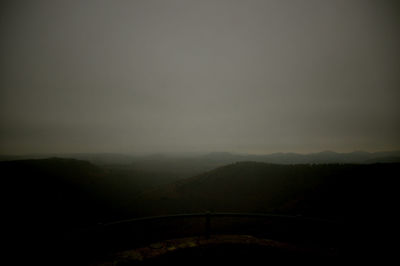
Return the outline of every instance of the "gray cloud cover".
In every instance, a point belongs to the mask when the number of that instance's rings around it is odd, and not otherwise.
[[[4,1],[1,8],[1,20],[0,153],[89,152],[131,152],[136,153],[225,151],[259,153],[282,151],[307,152],[326,150],[346,151],[359,150],[375,151],[400,149],[400,65],[399,8],[394,1],[359,1],[355,0],[261,1],[163,1]]]

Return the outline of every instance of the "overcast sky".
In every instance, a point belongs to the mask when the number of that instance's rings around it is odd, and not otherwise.
[[[113,152],[136,153],[225,151],[247,153],[342,151],[364,150],[375,151],[400,149],[400,63],[399,10],[396,1],[315,0],[293,1],[206,0],[158,1],[50,1],[2,1],[0,24],[1,35],[0,54],[0,154],[11,154],[59,152]]]

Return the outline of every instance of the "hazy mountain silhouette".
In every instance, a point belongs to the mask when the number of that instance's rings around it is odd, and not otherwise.
[[[339,153],[328,151],[324,152],[307,154],[287,153],[277,153],[266,155],[260,155],[238,154],[223,152],[217,152],[201,155],[188,155],[184,156],[158,155],[142,157],[136,157],[131,165],[135,169],[148,172],[157,170],[161,172],[167,172],[179,178],[187,177],[191,177],[219,167],[237,162],[249,161],[262,162],[277,164],[299,164],[344,163],[363,164],[385,162],[400,162],[400,151],[386,152],[381,152],[371,153],[359,151],[350,153]]]
[[[157,154],[145,156],[134,155],[113,153],[81,153],[59,154],[12,155],[0,155],[0,161],[35,159],[43,159],[51,157],[66,158],[73,158],[88,161],[97,165],[127,165],[131,164],[138,168],[146,169],[170,170],[177,173],[200,173],[197,171],[205,171],[228,164],[243,161],[254,161],[281,164],[327,163],[367,163],[386,162],[387,158],[391,158],[391,162],[400,162],[400,151],[370,152],[360,151],[356,151],[348,153],[339,153],[331,151],[324,151],[322,152],[305,154],[293,153],[276,153],[259,155],[228,153],[230,152],[215,152],[204,154],[183,154],[179,155],[167,154]]]

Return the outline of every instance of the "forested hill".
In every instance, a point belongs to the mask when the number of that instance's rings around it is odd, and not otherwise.
[[[288,165],[280,165],[252,162],[241,162],[222,167],[194,177],[161,187],[143,194],[137,205],[142,207],[143,215],[206,211],[267,212],[280,213],[337,219],[350,218],[373,212],[382,212],[394,202],[389,198],[395,196],[392,190],[400,173],[400,164],[380,164],[362,165],[342,164]]]
[[[49,159],[24,160],[0,162],[0,168],[2,187],[4,191],[3,195],[6,201],[6,215],[12,220],[14,225],[18,223],[27,224],[48,228],[55,227],[62,229],[96,224],[100,222],[109,221],[126,218],[127,213],[132,210],[132,201],[139,193],[154,186],[177,180],[172,176],[161,173],[148,173],[130,169],[120,168],[106,168],[97,166],[85,161],[72,159],[49,158]]]

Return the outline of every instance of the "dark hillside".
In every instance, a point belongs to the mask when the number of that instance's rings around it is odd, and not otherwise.
[[[138,206],[144,206],[142,212],[148,215],[172,213],[207,211],[264,212],[284,213],[289,214],[340,219],[357,216],[366,213],[383,209],[391,204],[389,198],[395,176],[399,174],[400,164],[383,164],[361,165],[338,164],[316,165],[279,165],[251,162],[242,162],[219,168],[198,176],[180,181],[148,192],[142,195]]]
[[[392,233],[387,223],[397,201],[396,180],[399,175],[400,164],[392,163],[363,165],[342,164],[298,165],[281,165],[256,162],[243,162],[227,165],[193,177],[177,180],[168,173],[139,171],[127,166],[116,166],[100,167],[81,160],[51,158],[53,159],[27,160],[1,162],[0,167],[5,208],[3,212],[11,241],[17,242],[18,247],[35,246],[35,254],[44,247],[48,248],[70,237],[73,245],[74,234],[79,235],[82,228],[95,229],[98,222],[107,222],[142,216],[200,212],[248,212],[285,214],[324,218],[331,220],[350,221],[358,231],[357,237],[370,238],[372,234]],[[352,230],[348,237],[355,239]],[[44,245],[37,246],[39,238]]]
[[[100,195],[102,183],[104,180],[106,173],[99,168],[87,162],[71,159],[55,159],[31,160],[4,162],[0,163],[0,167],[2,174],[3,186],[6,190],[10,211],[15,213],[14,217],[24,222],[33,219],[41,223],[45,222],[54,225],[61,226],[84,224],[92,222],[101,211]]]
[[[67,230],[74,227],[91,226],[100,222],[111,221],[126,218],[127,213],[131,211],[133,199],[142,191],[149,188],[176,180],[174,177],[159,173],[150,173],[115,167],[102,168],[85,161],[70,159],[50,158],[52,159],[22,160],[16,161],[0,162],[0,168],[5,198],[7,202],[7,212],[12,220],[14,225],[20,223],[25,225],[28,220],[30,224],[48,229],[54,227],[63,230]]]

